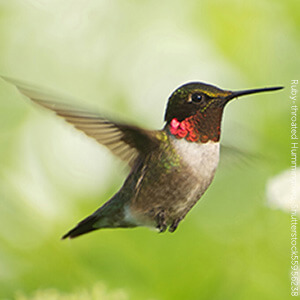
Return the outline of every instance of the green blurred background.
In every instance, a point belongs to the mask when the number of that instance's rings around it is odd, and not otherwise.
[[[219,299],[268,299],[277,300],[288,299],[290,294],[290,220],[286,201],[290,182],[284,172],[290,165],[290,80],[299,79],[299,0],[218,1],[214,0],[191,1],[175,0],[157,1],[123,0],[20,0],[0,1],[0,73],[73,96],[80,105],[96,107],[102,114],[150,128],[161,128],[167,97],[176,87],[190,80],[205,81],[227,89],[238,89],[276,85],[285,85],[284,91],[243,98],[230,104],[225,111],[222,140],[251,154],[247,159],[238,159],[233,155],[222,163],[211,186],[201,201],[191,212],[175,234],[159,234],[146,228],[127,230],[105,230],[96,232],[71,241],[60,241],[61,235],[107,200],[121,185],[128,171],[125,166],[99,145],[47,111],[34,106],[11,85],[0,79],[0,299],[36,299],[158,299]]]

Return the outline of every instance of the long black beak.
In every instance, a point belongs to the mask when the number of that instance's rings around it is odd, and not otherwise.
[[[239,91],[235,91],[230,94],[230,95],[225,98],[225,100],[229,101],[230,100],[236,98],[240,96],[248,95],[258,93],[264,92],[273,91],[279,90],[285,88],[281,86],[279,87],[272,87],[256,89],[243,90]]]

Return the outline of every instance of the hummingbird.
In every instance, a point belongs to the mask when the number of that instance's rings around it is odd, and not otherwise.
[[[164,118],[165,124],[161,130],[147,130],[136,126],[110,120],[94,112],[76,108],[61,102],[60,98],[37,90],[29,85],[17,80],[5,77],[4,79],[14,84],[21,93],[39,105],[51,110],[83,132],[107,148],[115,155],[127,163],[130,168],[129,174],[119,191],[107,202],[65,234],[61,239],[72,238],[103,228],[132,228],[140,226],[145,226],[155,228],[160,232],[174,232],[180,223],[209,187],[214,177],[219,161],[221,124],[224,108],[232,100],[242,96],[258,93],[280,90],[282,86],[242,90],[236,91],[224,90],[212,85],[201,82],[189,82],[177,88],[169,97]]]

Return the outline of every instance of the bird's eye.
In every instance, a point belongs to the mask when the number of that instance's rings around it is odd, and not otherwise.
[[[202,95],[198,93],[195,93],[191,95],[191,101],[195,103],[200,103],[203,97]]]

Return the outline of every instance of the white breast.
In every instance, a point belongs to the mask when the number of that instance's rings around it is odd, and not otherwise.
[[[180,156],[184,162],[194,174],[198,178],[209,178],[213,177],[219,161],[219,142],[214,142],[210,141],[206,143],[201,143],[189,142],[184,139],[178,139],[174,138],[172,141],[177,152]]]

